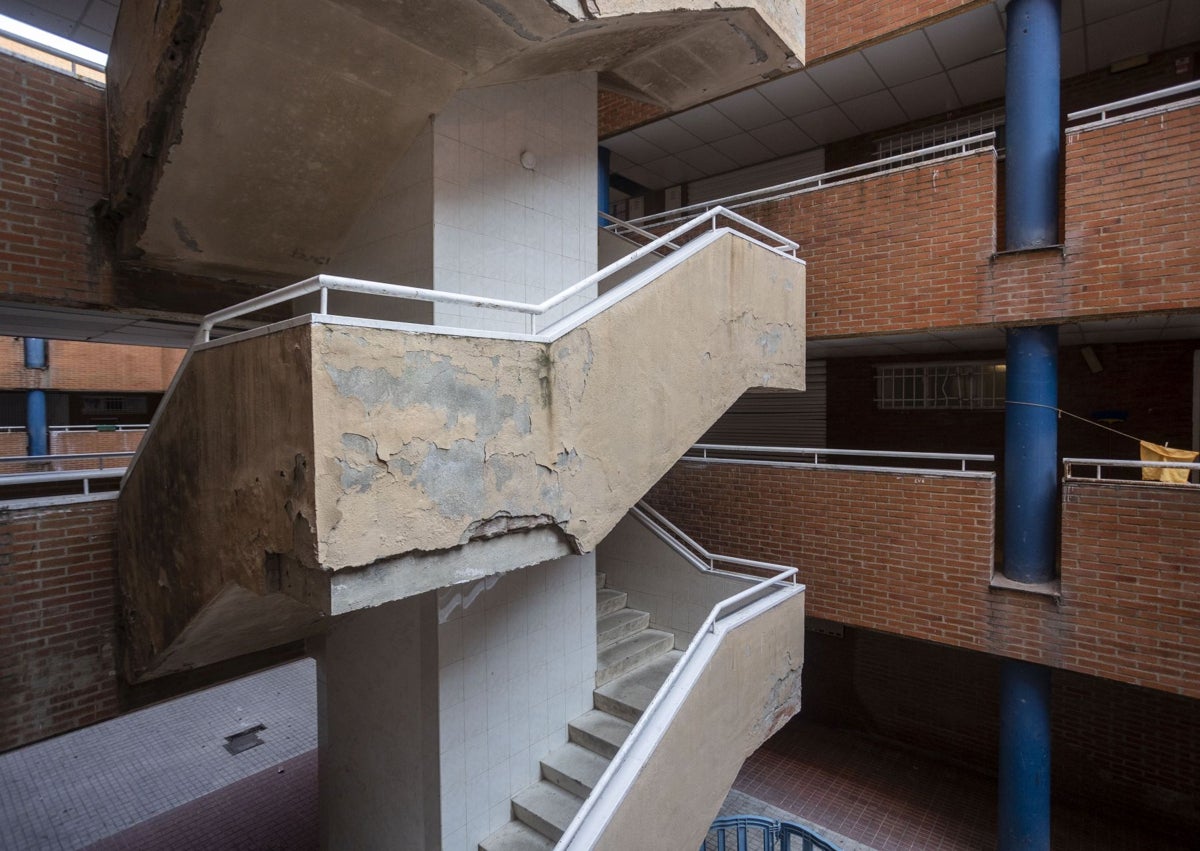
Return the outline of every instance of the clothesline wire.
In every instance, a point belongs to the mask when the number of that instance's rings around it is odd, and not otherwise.
[[[1057,412],[1060,416],[1065,415],[1121,436],[1139,443],[1143,442],[1141,439],[1123,432],[1111,427],[1065,410],[1055,406],[1039,403],[1011,400],[1006,400],[1006,404],[1017,405],[1049,409]]]

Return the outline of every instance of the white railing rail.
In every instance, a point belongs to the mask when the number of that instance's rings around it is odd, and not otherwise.
[[[27,429],[23,426],[0,426],[0,433],[24,433]]]
[[[648,756],[669,726],[678,703],[677,684],[694,682],[720,636],[722,622],[752,605],[761,604],[780,592],[788,598],[804,590],[804,586],[796,583],[797,569],[756,561],[712,554],[642,501],[629,512],[652,532],[700,571],[713,572],[712,562],[717,561],[774,570],[774,575],[756,581],[742,574],[734,574],[741,579],[755,582],[752,586],[718,603],[710,612],[691,643],[670,673],[610,763],[555,847],[561,849],[593,847],[637,775],[638,762]]]
[[[648,239],[653,240],[657,239],[658,235],[609,214],[601,210],[598,211],[599,217],[618,227],[610,231],[619,236],[624,236],[630,233],[633,233]],[[678,245],[674,243],[667,243],[666,247],[673,249],[679,249]]]
[[[65,432],[69,433],[82,432],[123,432],[144,430],[148,428],[148,424],[101,424],[97,425],[83,425],[51,426],[47,427],[50,432]]]
[[[742,445],[694,444],[681,460],[734,464],[764,464],[835,470],[852,470],[872,472],[902,472],[912,474],[984,476],[993,475],[990,471],[968,470],[968,463],[994,463],[995,455],[983,454],[840,449]],[[830,458],[861,458],[902,460],[909,462],[946,462],[957,467],[938,468],[925,466],[837,463]],[[774,456],[768,459],[761,456]],[[782,458],[797,460],[778,460]]]
[[[1167,469],[1188,470],[1193,477],[1200,472],[1200,463],[1191,463],[1167,461],[1146,461],[1122,459],[1063,458],[1064,476],[1067,480],[1084,481],[1110,481],[1125,484],[1162,484],[1162,482],[1152,480],[1143,482],[1139,479],[1116,479],[1106,478],[1103,474],[1104,468],[1136,468]],[[1094,475],[1086,475],[1076,472],[1076,468],[1092,468]],[[1172,486],[1186,486],[1195,487],[1200,486],[1189,483],[1172,483]]]
[[[953,156],[984,148],[995,141],[996,132],[990,131],[883,158],[766,187],[689,205],[672,210],[633,219],[623,224],[628,226],[651,227],[666,225],[682,220],[692,213],[718,208],[727,210],[776,200],[806,191],[848,181],[865,175],[895,170],[923,162],[938,155]]]
[[[1068,114],[1067,119],[1068,124],[1094,118],[1098,122],[1107,121],[1110,113],[1121,112],[1127,109],[1193,92],[1200,92],[1200,79],[1177,85],[1108,103],[1098,106],[1076,111]]]
[[[9,474],[0,474],[0,494],[3,489],[64,482],[82,482],[83,495],[90,495],[92,481],[118,479],[125,473],[125,467],[119,468],[55,471]]]
[[[97,469],[103,471],[117,468],[106,466],[106,462],[118,459],[126,460],[133,457],[134,451],[115,451],[113,452],[81,453],[70,453],[46,455],[28,455],[0,456],[0,465],[21,463],[42,464],[68,463],[86,460],[99,460]],[[119,468],[123,471],[126,465],[122,464]]]
[[[458,304],[526,314],[535,319],[600,281],[659,249],[672,246],[680,236],[709,224],[716,231],[718,218],[725,218],[776,244],[759,243],[779,253],[794,255],[798,244],[740,215],[722,207],[714,207],[591,275],[539,303],[530,303],[329,275],[318,275],[280,289],[209,314],[204,318],[196,335],[195,344],[207,343],[216,324],[319,292],[319,313],[324,316],[328,311],[328,292],[339,291],[448,304]]]

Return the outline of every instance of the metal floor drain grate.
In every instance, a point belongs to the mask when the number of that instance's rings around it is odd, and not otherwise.
[[[265,725],[260,723],[225,737],[226,741],[224,748],[231,754],[235,755],[264,743],[257,735],[266,729]]]

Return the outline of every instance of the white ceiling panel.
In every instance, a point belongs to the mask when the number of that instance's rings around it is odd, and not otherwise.
[[[836,105],[798,117],[794,119],[798,126],[817,143],[822,145],[840,139],[849,138],[857,134],[857,128],[843,112]]]
[[[783,113],[755,90],[746,90],[716,101],[713,105],[742,129],[751,130],[785,119]]]
[[[816,147],[816,143],[790,120],[785,119],[779,122],[751,131],[752,136],[765,145],[777,156],[782,156]]]
[[[672,184],[660,175],[659,175],[642,166],[632,166],[625,169],[622,173],[623,176],[651,190],[661,189]]]
[[[1195,0],[1172,0],[1166,28],[1166,40],[1163,48],[1169,48],[1186,44],[1200,40],[1200,3]]]
[[[884,84],[861,53],[852,53],[810,68],[807,72],[826,94],[836,102],[842,101],[874,92],[884,88]]]
[[[1083,0],[1083,10],[1086,22],[1092,24],[1136,10],[1146,5],[1146,0]],[[1188,0],[1188,2],[1194,3],[1194,0]]]
[[[1061,74],[1064,79],[1084,73],[1087,69],[1084,30],[1080,28],[1063,33],[1061,44]]]
[[[939,22],[927,28],[926,32],[944,66],[949,69],[968,63],[980,57],[1005,48],[1005,37],[997,7],[989,4]]]
[[[880,43],[867,48],[862,53],[887,86],[896,86],[923,78],[944,70],[924,33],[918,30]]]
[[[955,90],[946,74],[940,74],[896,87],[890,90],[911,121],[951,111],[960,107],[961,103]]]
[[[669,156],[647,163],[646,168],[663,179],[667,185],[672,185],[686,182],[706,176],[705,172],[686,163],[681,159],[675,156]]]
[[[816,84],[805,72],[798,72],[793,74],[770,81],[759,86],[758,91],[788,116],[799,115],[832,105],[833,101]]]
[[[963,104],[978,103],[1003,96],[1005,83],[1005,54],[999,54],[953,69],[949,72],[951,80]]]
[[[888,89],[845,102],[841,105],[843,110],[862,132],[867,133],[904,123],[907,119],[906,113],[901,108]]]
[[[752,165],[772,158],[773,154],[764,144],[747,134],[743,134],[713,143],[713,147],[735,161],[740,166]]]
[[[736,162],[709,145],[704,145],[682,152],[677,155],[679,159],[703,172],[706,176],[733,170],[739,166]]]
[[[1157,50],[1161,47],[1168,9],[1168,0],[1161,0],[1147,8],[1107,18],[1099,23],[1089,24],[1086,29],[1089,65],[1091,70],[1101,69],[1117,61]]]
[[[666,151],[675,151],[700,145],[702,141],[672,120],[668,119],[641,126],[635,132],[639,137]]]
[[[604,144],[614,153],[619,155],[634,163],[643,163],[666,156],[667,152],[633,132],[626,132],[606,140]]]
[[[673,121],[702,141],[711,142],[737,134],[741,130],[731,120],[710,105],[702,105],[679,114],[673,117]]]

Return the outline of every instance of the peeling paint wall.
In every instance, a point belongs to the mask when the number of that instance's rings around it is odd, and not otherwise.
[[[335,570],[415,551],[445,550],[521,528],[553,527],[579,552],[590,551],[635,502],[747,387],[804,387],[804,268],[729,235],[550,345],[327,325],[314,327],[314,407],[324,413],[315,428],[318,463],[317,506],[320,563]]]
[[[270,554],[284,554],[311,567],[316,565],[309,329],[304,326],[196,352],[186,361],[178,384],[144,442],[141,458],[130,470],[118,503],[118,552],[126,673],[133,679],[177,671],[293,640],[313,621],[314,613],[279,591],[283,565]]]

